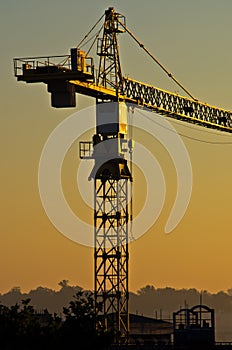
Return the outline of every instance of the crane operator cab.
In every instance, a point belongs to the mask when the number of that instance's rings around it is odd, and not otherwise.
[[[127,165],[128,143],[127,105],[123,102],[113,102],[109,103],[100,103],[96,104],[96,133],[93,137],[93,157],[95,161],[94,167],[90,176],[92,178],[101,178],[104,174],[113,179],[127,178],[131,180],[131,175]]]

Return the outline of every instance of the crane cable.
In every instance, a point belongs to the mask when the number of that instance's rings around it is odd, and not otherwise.
[[[88,56],[92,48],[99,36],[101,31],[102,31],[102,30],[104,26],[104,23],[100,28],[98,32],[97,33],[96,35],[95,33],[95,38],[92,43],[89,49],[86,54],[86,56]]]
[[[90,34],[102,19],[103,18],[105,14],[103,14],[100,18],[95,24],[84,37],[77,46],[77,48],[80,47],[80,46],[84,41]]]
[[[131,175],[133,172],[132,167],[133,169],[133,123],[134,111],[134,107],[129,107],[129,110],[128,117],[129,115],[128,134],[130,142],[129,152],[130,170]],[[129,233],[130,237],[130,241],[134,241],[136,239],[135,238],[133,234],[133,200],[132,202],[133,196],[133,176],[132,179],[130,182],[130,214],[129,218],[130,224]]]
[[[126,26],[124,23],[122,23],[118,18],[118,22],[128,33],[138,44],[154,61],[158,64],[173,81],[190,96],[193,100],[198,101],[182,84],[173,76],[173,74],[168,71],[154,56],[136,37]]]
[[[158,122],[153,119],[155,118],[152,118],[143,113],[139,110],[137,109],[139,114],[146,118],[157,125],[158,125],[163,128],[169,131],[177,134],[183,137],[187,138],[191,140],[197,141],[203,143],[209,144],[222,145],[227,145],[232,144],[232,142],[226,141],[221,142],[213,141],[208,141],[201,139],[189,136],[185,134],[177,132],[177,131],[170,128],[166,127]],[[208,133],[210,133],[205,130],[204,131]],[[203,131],[202,129],[201,131]],[[221,134],[220,136],[222,136]]]
[[[93,34],[86,42],[79,46],[78,45],[78,49],[80,49],[86,45],[94,38],[95,38],[95,37],[98,33],[97,34]]]
[[[84,37],[76,47],[77,48],[79,48],[87,38],[94,29],[102,19],[104,17],[104,13],[100,18],[95,24]],[[103,26],[102,26],[98,32],[96,33],[98,34],[91,36],[93,37],[88,40],[90,41],[94,36],[96,37],[93,44],[91,46],[88,52],[90,51],[92,47],[99,35],[100,31],[101,31]],[[70,57],[69,55],[66,59],[58,64],[60,66],[64,66],[70,58]]]

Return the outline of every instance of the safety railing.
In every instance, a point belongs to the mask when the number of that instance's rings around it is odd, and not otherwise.
[[[72,71],[71,59],[71,55],[62,55],[58,56],[43,56],[39,57],[19,58],[14,58],[14,76],[19,77],[26,73],[39,72],[43,69],[46,70],[46,73],[53,73],[59,71]],[[90,57],[85,57],[85,64],[83,73],[95,76],[94,75],[94,68],[93,59]]]
[[[86,142],[83,141],[79,143],[79,155],[80,159],[93,159],[93,142],[86,141]]]
[[[49,68],[56,67],[65,70],[71,70],[71,64],[70,55],[62,55],[58,56],[43,56],[39,57],[19,58],[15,58],[14,61],[14,73],[16,77],[23,75],[25,70],[35,70],[39,68],[40,67],[45,67]]]

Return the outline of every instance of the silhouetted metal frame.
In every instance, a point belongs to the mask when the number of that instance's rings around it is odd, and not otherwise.
[[[117,96],[123,93],[123,79],[119,56],[119,50],[118,41],[117,37],[118,33],[123,33],[124,31],[120,25],[118,19],[119,18],[124,21],[125,17],[115,12],[113,8],[109,8],[109,9],[105,11],[105,20],[104,24],[103,37],[98,39],[98,47],[97,52],[100,57],[99,67],[97,81],[97,85],[103,86],[105,88],[110,88],[115,90]]]
[[[103,307],[99,313],[103,318],[103,323],[106,329],[116,331],[116,343],[126,343],[128,339],[129,329],[129,320],[128,301],[129,297],[128,288],[128,263],[129,259],[128,242],[128,223],[129,217],[128,194],[128,179],[121,179],[117,180],[113,179],[95,179],[95,205],[94,216],[95,238],[95,300],[97,305],[100,303]]]

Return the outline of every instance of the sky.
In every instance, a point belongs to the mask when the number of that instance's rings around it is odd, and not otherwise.
[[[199,100],[232,111],[231,86],[231,58],[232,54],[231,37],[232,25],[231,20],[232,4],[231,0],[143,0],[110,1],[72,0],[63,1],[57,0],[40,1],[30,0],[0,0],[0,26],[1,60],[0,70],[1,166],[0,289],[1,294],[16,286],[25,291],[41,286],[57,289],[59,281],[67,279],[69,283],[92,289],[94,284],[93,261],[93,249],[74,242],[58,231],[50,221],[41,203],[38,187],[38,166],[44,144],[53,130],[74,112],[82,110],[94,104],[93,99],[77,95],[77,107],[73,110],[51,108],[49,95],[45,85],[18,82],[14,76],[13,57],[43,56],[68,54],[71,47],[75,47],[108,7],[113,6],[116,11],[126,16],[126,23],[128,27],[178,80]],[[232,288],[231,268],[232,264],[231,247],[232,243],[231,228],[231,190],[232,166],[231,162],[232,140],[231,135],[183,123],[171,123],[180,134],[190,157],[193,177],[193,184],[191,198],[185,214],[179,224],[170,234],[166,234],[164,229],[175,199],[176,187],[175,169],[166,151],[158,141],[150,145],[149,136],[145,143],[157,157],[163,170],[167,187],[164,207],[154,225],[141,237],[130,244],[130,259],[129,282],[130,290],[135,291],[148,284],[158,287],[193,288],[215,292]],[[182,94],[179,87],[173,85],[149,57],[124,33],[120,42],[120,54],[123,74],[140,81],[168,90]],[[63,181],[64,192],[71,207],[77,212],[80,199],[78,192],[74,191],[78,161],[78,153],[76,145],[70,149],[64,162]],[[146,189],[141,168],[135,171],[133,202],[135,214],[139,213],[146,196]],[[92,218],[90,209],[84,215]]]

